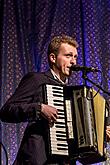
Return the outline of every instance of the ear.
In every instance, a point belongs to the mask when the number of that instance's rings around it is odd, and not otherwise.
[[[52,52],[49,56],[51,63],[55,63],[56,61],[56,55],[53,53]]]

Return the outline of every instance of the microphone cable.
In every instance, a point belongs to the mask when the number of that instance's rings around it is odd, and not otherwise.
[[[2,145],[3,150],[5,153],[6,161],[6,165],[8,165],[8,155],[5,147],[1,141],[0,142],[1,147]],[[1,161],[2,161],[2,160],[1,159]]]

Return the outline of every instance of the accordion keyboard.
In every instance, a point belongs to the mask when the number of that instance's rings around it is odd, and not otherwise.
[[[68,155],[68,148],[66,132],[65,114],[64,107],[64,102],[63,91],[63,87],[59,86],[50,85],[46,85],[47,91],[47,99],[48,105],[50,105],[54,107],[58,110],[58,114],[59,118],[58,118],[56,123],[54,123],[54,126],[50,128],[50,138],[51,154],[60,155]]]

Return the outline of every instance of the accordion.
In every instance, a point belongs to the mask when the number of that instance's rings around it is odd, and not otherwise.
[[[99,93],[97,95],[95,90],[89,87],[85,86],[67,86],[61,87],[63,86],[49,85],[47,84],[43,87],[44,91],[44,95],[43,93],[45,103],[54,107],[58,110],[58,114],[59,118],[58,118],[56,123],[54,123],[53,127],[50,127],[48,133],[48,142],[46,146],[48,153],[48,157],[51,161],[60,160],[66,159],[71,161],[75,159],[85,164],[97,163],[106,160],[106,143],[105,128],[105,124],[106,116],[108,111],[108,107],[105,100]]]

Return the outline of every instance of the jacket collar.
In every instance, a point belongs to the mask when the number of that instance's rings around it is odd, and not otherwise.
[[[45,75],[46,76],[50,79],[54,81],[54,83],[56,83],[60,85],[66,85],[62,83],[59,79],[55,79],[53,74],[52,73],[50,69],[44,73]]]

